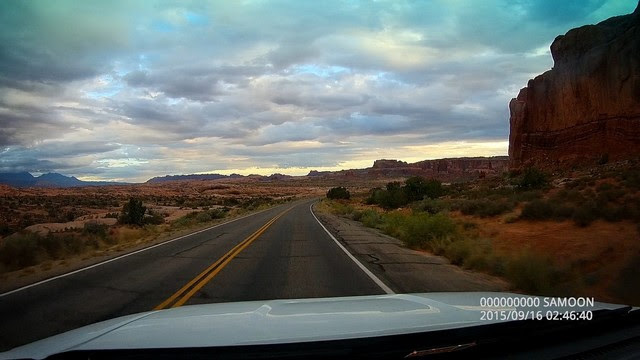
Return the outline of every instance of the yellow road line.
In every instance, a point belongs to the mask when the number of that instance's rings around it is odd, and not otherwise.
[[[274,223],[287,212],[293,208],[291,207],[277,215],[271,219],[255,232],[232,248],[231,250],[224,255],[167,299],[153,309],[159,310],[171,307],[178,307],[182,305],[187,301],[199,290],[210,281],[236,256],[260,236]]]

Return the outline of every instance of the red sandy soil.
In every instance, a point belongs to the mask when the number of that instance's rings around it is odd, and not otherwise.
[[[596,278],[593,283],[585,285],[584,292],[602,301],[620,302],[622,300],[638,302],[637,289],[640,282],[628,273],[630,269],[636,269],[640,262],[640,236],[638,225],[630,221],[608,222],[598,219],[586,227],[578,227],[571,221],[556,222],[552,221],[518,221],[506,224],[503,217],[488,218],[484,219],[456,214],[454,215],[459,218],[476,223],[481,236],[491,239],[496,253],[517,254],[525,250],[546,256],[558,266],[575,269],[584,276]]]

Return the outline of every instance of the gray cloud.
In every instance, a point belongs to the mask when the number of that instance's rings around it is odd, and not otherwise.
[[[635,8],[606,0],[572,1],[520,1],[492,0],[477,2],[344,1],[206,2],[159,1],[155,2],[85,1],[28,2],[9,0],[0,2],[0,145],[3,149],[0,170],[65,171],[75,175],[138,180],[157,175],[255,167],[278,167],[282,168],[336,166],[348,160],[377,156],[379,149],[391,149],[409,145],[427,145],[456,140],[481,141],[505,140],[508,134],[508,102],[531,77],[551,67],[551,57],[544,51],[555,37],[578,25],[596,22]]]

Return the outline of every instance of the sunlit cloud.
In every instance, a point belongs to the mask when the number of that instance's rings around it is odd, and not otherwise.
[[[556,36],[574,27],[633,11],[635,2],[592,0],[581,2],[487,0],[480,2],[327,1],[223,2],[144,1],[30,1],[6,0],[0,4],[0,171],[57,172],[93,180],[144,181],[153,176],[206,172],[304,175],[311,170],[333,170],[367,167],[380,157],[411,161],[447,157],[507,155],[508,102],[529,79],[553,66],[548,47]]]

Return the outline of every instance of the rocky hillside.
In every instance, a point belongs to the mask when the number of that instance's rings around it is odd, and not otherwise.
[[[614,17],[595,25],[589,25],[574,29],[555,39],[551,46],[551,51],[554,61],[554,68],[531,80],[510,103],[510,125],[509,152],[512,168],[533,165],[547,167],[556,167],[582,163],[591,163],[601,160],[614,160],[640,154],[640,3],[632,14]]]
[[[363,169],[357,169],[332,172],[323,172],[311,171],[308,176],[330,178],[365,179],[373,179],[396,178],[415,176],[421,176],[429,178],[434,178],[444,181],[458,181],[471,180],[490,175],[495,175],[500,174],[507,169],[509,160],[508,156],[496,156],[494,157],[476,157],[450,158],[420,161],[415,163],[408,163],[403,161],[383,159],[375,161],[372,167]]]

